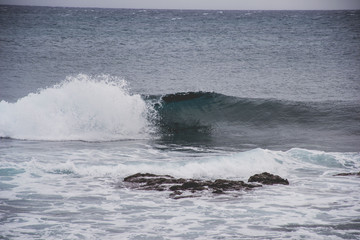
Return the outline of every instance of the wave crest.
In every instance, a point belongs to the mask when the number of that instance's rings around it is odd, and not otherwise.
[[[288,125],[301,125],[309,127],[322,128],[344,122],[356,123],[360,118],[354,113],[359,112],[358,105],[352,105],[346,102],[300,102],[270,99],[244,98],[229,96],[213,92],[179,92],[181,93],[169,94],[160,97],[162,103],[157,106],[161,120],[161,124],[171,129],[180,129],[193,128],[197,126],[211,126],[226,122],[241,127],[270,128],[275,126]]]
[[[0,136],[21,139],[44,140],[74,140],[95,141],[128,139],[141,138],[147,137],[149,130],[149,125],[147,120],[148,108],[146,104],[140,95],[131,95],[128,91],[124,80],[106,75],[91,77],[87,75],[82,74],[68,78],[60,84],[41,90],[37,93],[32,93],[25,97],[20,99],[15,103],[10,103],[3,101],[0,102],[0,110],[1,114],[0,123]]]

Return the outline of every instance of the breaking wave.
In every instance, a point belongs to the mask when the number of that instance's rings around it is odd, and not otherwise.
[[[61,83],[52,87],[40,90],[36,93],[32,93],[14,103],[9,103],[5,101],[0,101],[0,136],[4,138],[26,139],[37,140],[73,140],[96,141],[103,141],[140,138],[146,138],[150,130],[148,120],[147,122],[148,107],[140,95],[132,95],[127,91],[126,82],[120,79],[106,75],[94,77],[83,75],[78,75],[74,77],[69,77]]]
[[[333,129],[337,124],[347,122],[343,126],[350,132],[359,133],[358,123],[360,119],[360,113],[359,106],[345,102],[298,102],[270,99],[258,99],[233,97],[213,92],[183,92],[158,96],[162,102],[156,106],[161,120],[160,124],[170,131],[178,131],[190,128],[190,129],[215,126],[220,123],[228,123],[240,126],[269,128],[281,125],[306,125],[306,128],[313,127]],[[152,99],[157,98],[152,95]]]
[[[360,107],[358,103],[348,102],[299,102],[271,99],[245,98],[230,96],[214,92],[183,92],[161,95],[141,95],[129,93],[124,80],[106,75],[93,77],[85,75],[78,75],[73,77],[69,77],[60,84],[40,90],[36,93],[32,93],[14,103],[0,101],[0,138],[9,138],[31,140],[60,140],[105,141],[154,138],[177,144],[182,143],[209,143],[213,146],[220,146],[243,147],[248,145],[252,148],[269,148],[280,146],[285,149],[296,147],[324,149],[330,149],[342,143],[338,150],[352,151],[359,148],[360,124]]]

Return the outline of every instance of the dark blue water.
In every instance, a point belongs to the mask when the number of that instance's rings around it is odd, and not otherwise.
[[[164,94],[186,91],[212,91],[238,97],[289,99],[298,101],[351,100],[358,100],[359,82],[359,11],[224,11],[181,11],[97,9],[1,7],[1,84],[10,90],[1,91],[1,99],[8,101],[15,101],[40,87],[46,87],[64,80],[66,76],[81,73],[95,75],[103,73],[123,77],[131,84],[132,91],[137,93]]]
[[[359,210],[358,178],[334,178],[334,174],[341,172],[358,172],[360,164],[360,11],[196,11],[61,8],[0,6],[0,239],[97,239],[104,236],[108,239],[301,239],[357,239],[360,235]],[[269,187],[253,192],[179,200],[168,199],[168,193],[152,193],[128,189],[121,184],[124,177],[137,172],[148,172],[186,178],[214,179],[219,178],[242,180],[263,170],[289,178],[290,187]]]

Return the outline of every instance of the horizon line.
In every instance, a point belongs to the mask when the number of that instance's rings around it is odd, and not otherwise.
[[[331,9],[314,8],[312,9],[299,8],[297,9],[277,8],[265,9],[257,8],[231,9],[225,8],[221,9],[209,8],[150,8],[144,7],[146,8],[134,7],[118,7],[96,6],[76,6],[54,5],[41,5],[33,4],[35,5],[23,4],[6,4],[0,3],[0,6],[12,6],[35,7],[39,7],[62,8],[79,8],[102,9],[127,9],[132,10],[130,9],[139,10],[176,10],[183,11],[187,10],[192,11],[190,10],[199,11],[359,11],[360,9],[345,8]]]

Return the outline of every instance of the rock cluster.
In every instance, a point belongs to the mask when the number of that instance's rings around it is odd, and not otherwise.
[[[184,197],[183,193],[187,192],[192,194],[184,196],[187,197],[195,197],[194,193],[202,192],[206,191],[215,194],[224,194],[231,191],[237,191],[248,190],[263,186],[259,184],[252,184],[241,181],[237,181],[221,179],[218,179],[214,181],[194,179],[175,178],[169,175],[157,175],[149,173],[138,173],[124,178],[124,182],[127,187],[135,189],[143,190],[166,191],[172,191],[169,197],[176,198],[180,198]],[[277,184],[283,184],[287,185],[289,184],[288,180],[282,178],[276,175],[264,172],[264,173],[255,175],[250,177],[248,182],[256,182],[268,185]]]
[[[360,177],[360,172],[355,173],[357,172],[352,172],[350,173],[341,173],[333,175],[335,176],[356,176]]]
[[[258,182],[266,185],[281,184],[285,185],[289,185],[289,183],[287,179],[284,179],[279,176],[265,172],[261,174],[256,174],[250,177],[248,181],[249,182]]]

